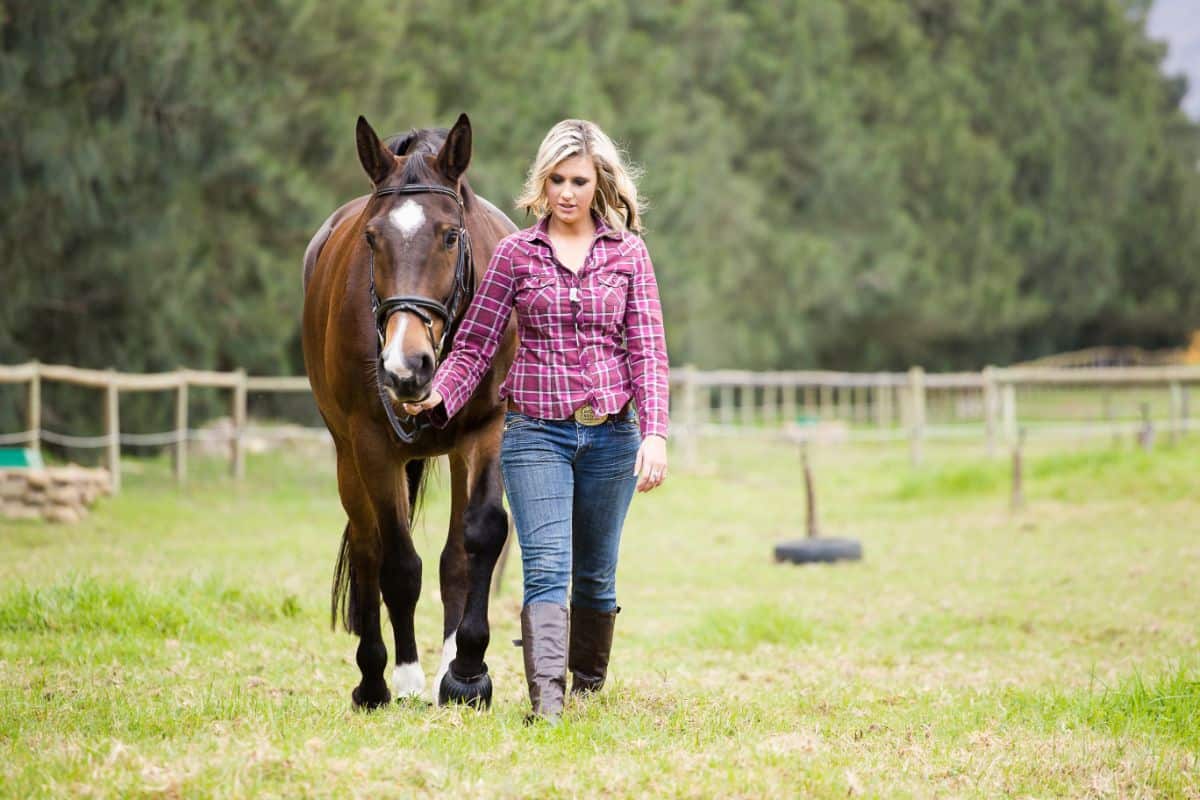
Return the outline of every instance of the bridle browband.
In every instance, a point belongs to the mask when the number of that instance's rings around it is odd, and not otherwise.
[[[388,319],[396,312],[404,311],[414,314],[424,323],[434,350],[435,370],[440,363],[446,348],[452,344],[459,312],[470,302],[475,290],[475,275],[470,240],[466,226],[464,202],[461,195],[453,189],[443,186],[423,184],[404,185],[376,190],[374,197],[428,193],[443,194],[456,200],[459,214],[458,241],[458,254],[455,267],[454,285],[450,296],[445,303],[426,297],[414,295],[396,295],[381,299],[377,293],[375,281],[374,248],[370,249],[370,275],[369,294],[377,335],[376,375],[379,394],[391,429],[400,442],[410,445],[422,429],[429,427],[428,421],[404,415],[409,424],[407,430],[397,415],[387,394],[385,382],[379,373]],[[443,329],[440,339],[434,337],[432,314],[441,317]]]

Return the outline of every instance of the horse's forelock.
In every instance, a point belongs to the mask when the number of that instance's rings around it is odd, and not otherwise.
[[[394,154],[405,159],[404,165],[399,176],[401,185],[419,183],[432,183],[437,176],[434,168],[424,156],[436,157],[448,138],[449,129],[445,128],[412,129],[406,133],[394,135],[386,140],[385,147]],[[472,205],[473,193],[466,181],[462,181],[464,206],[469,210]]]

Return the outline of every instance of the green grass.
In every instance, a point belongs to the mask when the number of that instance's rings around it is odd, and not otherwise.
[[[519,560],[514,552],[502,594],[492,602],[491,669],[497,692],[490,713],[406,703],[368,715],[351,711],[355,639],[328,629],[328,585],[343,523],[326,454],[251,456],[245,483],[234,483],[219,461],[194,460],[189,489],[174,489],[166,461],[126,461],[125,489],[74,527],[0,521],[0,796],[72,796],[551,796],[1038,796],[1200,797],[1200,498],[1195,490],[1200,436],[1146,454],[1124,446],[1055,451],[1042,444],[1027,453],[1024,510],[1008,511],[1008,459],[985,460],[977,446],[929,445],[925,467],[911,469],[902,444],[813,451],[823,532],[860,539],[866,556],[860,563],[801,567],[772,563],[773,544],[804,535],[803,483],[794,447],[710,441],[691,470],[676,462],[669,484],[635,500],[626,529],[619,580],[621,606],[610,685],[587,703],[571,702],[564,724],[553,729],[522,724],[527,705],[519,651]],[[441,624],[436,569],[447,514],[444,472],[435,478],[414,537],[425,563],[424,593],[417,612],[418,642],[428,679],[437,665]]]

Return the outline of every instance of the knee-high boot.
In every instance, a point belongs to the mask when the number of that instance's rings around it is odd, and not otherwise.
[[[572,605],[570,624],[569,667],[573,677],[571,689],[572,695],[599,691],[605,683],[611,650],[615,620],[620,609],[604,612]]]
[[[568,609],[553,603],[532,603],[524,607],[521,613],[522,644],[525,670],[533,716],[555,721],[563,711],[566,679]]]

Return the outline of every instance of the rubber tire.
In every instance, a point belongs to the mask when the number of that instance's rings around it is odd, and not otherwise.
[[[438,705],[442,706],[451,703],[464,704],[481,711],[489,709],[492,701],[493,687],[490,676],[486,671],[480,675],[468,680],[459,679],[450,668],[444,675],[438,691]]]
[[[842,560],[858,561],[862,559],[862,545],[857,540],[837,538],[807,538],[778,543],[773,553],[777,562],[804,563],[830,563]]]

